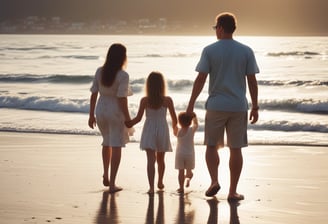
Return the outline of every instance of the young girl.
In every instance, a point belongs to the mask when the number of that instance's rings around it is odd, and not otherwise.
[[[177,130],[177,119],[172,99],[168,96],[165,96],[165,83],[163,75],[158,72],[151,72],[146,81],[146,96],[141,99],[138,112],[135,118],[130,121],[126,122],[127,127],[131,127],[141,120],[145,110],[146,112],[146,119],[143,128],[140,143],[140,148],[146,151],[147,155],[147,172],[149,184],[149,189],[148,193],[154,194],[155,163],[157,160],[158,168],[158,182],[157,187],[161,190],[164,188],[163,179],[165,168],[165,164],[164,157],[166,152],[172,151],[168,124],[166,118],[167,109],[168,109],[172,120],[172,127],[175,134]]]
[[[180,188],[176,191],[179,193],[184,193],[184,182],[186,178],[186,187],[189,187],[190,181],[193,176],[192,168],[193,170],[195,166],[194,138],[194,134],[198,127],[198,123],[197,118],[194,112],[192,117],[185,112],[181,112],[178,117],[179,125],[182,127],[178,129],[177,135],[177,145],[175,163],[175,168],[179,170],[178,179]],[[191,127],[189,126],[193,123]]]

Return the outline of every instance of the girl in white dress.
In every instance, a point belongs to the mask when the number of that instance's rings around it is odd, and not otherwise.
[[[141,120],[145,110],[146,114],[146,119],[143,128],[140,143],[140,148],[146,151],[147,155],[147,172],[149,184],[149,189],[148,193],[153,194],[154,192],[155,164],[157,160],[158,167],[158,182],[157,187],[161,190],[164,188],[163,179],[165,168],[165,164],[164,157],[166,152],[172,151],[169,129],[166,117],[166,113],[168,108],[171,117],[173,132],[176,133],[177,129],[177,119],[172,98],[165,95],[165,83],[163,75],[158,72],[151,72],[146,81],[146,96],[141,99],[138,112],[135,118],[128,122],[126,122],[127,127],[131,127]]]
[[[103,183],[105,186],[109,186],[109,192],[112,193],[122,190],[122,188],[115,185],[115,181],[121,158],[121,148],[129,141],[128,130],[123,122],[130,120],[128,108],[127,96],[133,95],[129,86],[129,74],[123,70],[127,58],[126,55],[126,47],[120,44],[112,44],[108,51],[106,60],[103,66],[97,69],[91,89],[89,119],[88,123],[90,128],[94,128],[97,125],[103,137],[102,147],[103,173]],[[111,164],[110,175],[110,179],[108,174],[109,166]],[[100,96],[97,102],[98,92]]]

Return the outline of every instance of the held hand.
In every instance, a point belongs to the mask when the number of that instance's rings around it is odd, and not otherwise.
[[[193,107],[189,105],[188,106],[186,110],[186,112],[187,114],[192,116],[193,118],[195,114],[193,111]]]
[[[256,110],[252,109],[250,113],[249,121],[250,120],[251,120],[251,124],[255,124],[258,120],[259,115],[258,114],[258,110]]]
[[[96,127],[96,120],[94,116],[90,116],[88,122],[88,124],[91,129],[95,129],[93,128]]]
[[[130,121],[126,121],[124,122],[126,127],[129,128],[133,127],[133,125],[134,125],[132,120],[128,120]]]
[[[177,136],[178,131],[178,127],[176,126],[173,127],[173,132],[174,136]]]

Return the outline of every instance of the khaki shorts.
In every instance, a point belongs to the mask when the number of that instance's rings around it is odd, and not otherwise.
[[[212,111],[207,111],[205,119],[205,137],[204,144],[209,146],[224,147],[224,135],[226,131],[227,143],[228,148],[240,148],[248,146],[247,133],[247,125],[248,121],[247,116],[247,112],[234,112]]]

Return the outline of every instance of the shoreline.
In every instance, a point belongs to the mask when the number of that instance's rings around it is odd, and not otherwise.
[[[220,149],[221,162],[219,170],[221,189],[215,198],[207,198],[204,194],[210,182],[204,158],[204,146],[196,145],[196,166],[190,187],[181,198],[175,191],[178,187],[177,172],[174,168],[174,152],[166,154],[165,191],[156,193],[153,198],[147,195],[148,185],[146,171],[146,156],[139,148],[139,144],[135,142],[127,144],[126,148],[122,149],[122,159],[116,183],[123,187],[123,191],[113,194],[108,194],[107,188],[102,186],[101,136],[0,132],[0,176],[2,184],[0,186],[0,219],[5,223],[40,223],[44,222],[65,223],[151,223],[155,221],[164,221],[168,223],[268,223],[327,223],[326,212],[328,205],[328,173],[328,151],[328,147],[279,145],[251,145],[244,149],[244,166],[238,188],[239,192],[245,195],[245,199],[238,204],[230,205],[226,199],[229,181],[228,160],[228,149]]]
[[[83,136],[91,136],[100,137],[102,136],[98,133],[73,133],[69,132],[65,133],[66,132],[61,133],[51,132],[52,131],[46,132],[41,132],[43,133],[38,132],[28,131],[7,130],[0,130],[0,133],[9,133],[18,134],[47,135],[57,135],[61,136],[62,135]],[[296,142],[290,143],[282,142],[278,143],[268,142],[263,142],[257,141],[259,142],[255,142],[249,143],[248,147],[257,146],[288,146],[309,147],[322,147],[327,148],[328,144],[323,144],[303,143],[294,143]],[[205,145],[196,142],[194,146],[201,147],[205,147]],[[139,144],[139,141],[131,139],[129,140],[132,140],[128,143],[135,143]],[[172,140],[172,144],[176,143]]]

